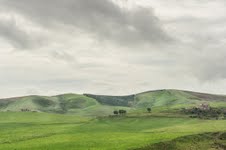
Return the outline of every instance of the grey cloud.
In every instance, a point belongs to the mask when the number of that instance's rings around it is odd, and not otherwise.
[[[18,24],[11,20],[3,20],[0,15],[0,37],[12,43],[17,48],[23,49],[24,48],[31,49],[39,43],[37,39],[36,34],[32,34],[30,28],[34,29],[43,38],[47,37],[49,40],[47,45],[35,51],[22,51],[13,53],[3,44],[0,56],[0,73],[1,77],[0,82],[1,91],[0,95],[22,95],[31,89],[35,89],[39,93],[44,95],[49,94],[69,92],[83,92],[104,94],[129,94],[152,89],[170,88],[194,90],[209,92],[225,92],[226,84],[226,54],[225,50],[226,46],[226,36],[225,6],[221,4],[225,0],[218,0],[214,1],[206,0],[198,0],[184,1],[172,0],[168,1],[164,0],[153,0],[151,1],[143,0],[143,6],[146,7],[146,3],[150,3],[153,8],[140,8],[135,4],[136,6],[130,10],[120,7],[109,0],[0,0],[0,13],[11,15],[23,19],[22,24]],[[166,43],[173,40],[176,39],[175,42]],[[131,51],[128,49],[136,49],[136,51]],[[146,50],[140,52],[141,48]],[[155,16],[154,9],[158,17]]]
[[[202,83],[213,82],[226,79],[226,72],[224,68],[226,67],[226,63],[225,58],[226,54],[224,49],[225,49],[226,34],[225,21],[225,17],[223,18],[216,15],[216,17],[211,16],[206,18],[202,16],[195,17],[191,15],[179,17],[175,19],[167,20],[165,23],[173,29],[172,31],[182,42],[183,40],[180,50],[179,45],[176,52],[179,53],[179,49],[182,57],[176,57],[176,59],[183,58],[187,61],[185,62],[177,60],[176,63],[180,65],[187,70],[186,72],[197,79]]]
[[[87,69],[96,69],[106,67],[106,65],[105,64],[92,61],[90,62],[81,62],[76,58],[76,54],[69,53],[65,51],[61,50],[57,50],[53,51],[49,51],[51,52],[49,53],[51,57],[50,58],[51,61],[53,57],[57,62],[58,60],[68,63],[72,68]]]
[[[21,49],[28,49],[33,47],[37,44],[35,40],[25,31],[21,29],[20,28],[13,19],[9,19],[11,20],[0,20],[0,37],[12,44],[15,47]]]
[[[214,53],[211,58],[211,56],[207,57],[207,56],[203,58],[199,58],[199,60],[195,60],[191,66],[192,67],[191,70],[198,79],[202,81],[208,81],[221,80],[226,78],[226,69],[225,71],[226,65],[225,54],[224,54],[221,56],[214,56]]]
[[[77,61],[73,56],[69,54],[64,51],[52,51],[51,53],[50,51],[51,56],[56,59],[62,60],[68,62],[76,62]]]
[[[135,45],[140,43],[153,44],[160,43],[164,43],[172,40],[170,36],[164,31],[160,20],[153,14],[153,10],[150,8],[138,8],[131,10],[121,9],[120,7],[109,0],[37,0],[22,0],[18,1],[14,0],[0,0],[1,5],[11,11],[14,11],[21,14],[26,17],[48,28],[56,27],[60,25],[66,26],[70,26],[81,29],[86,32],[91,34],[102,41],[111,41],[124,45]]]

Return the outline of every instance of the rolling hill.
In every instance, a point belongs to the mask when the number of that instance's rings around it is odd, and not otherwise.
[[[201,93],[178,90],[158,90],[139,93],[134,95],[120,96],[95,95],[91,94],[65,94],[53,96],[30,96],[2,99],[0,101],[0,126],[1,130],[0,139],[0,149],[6,150],[17,149],[29,150],[31,149],[35,150],[50,149],[59,150],[63,149],[72,150],[76,147],[77,150],[97,149],[117,149],[121,150],[134,149],[140,150],[159,149],[173,149],[183,150],[186,149],[197,149],[201,150],[210,149],[225,149],[225,145],[226,122],[225,117],[217,120],[215,118],[205,119],[189,117],[177,112],[182,108],[193,107],[203,103],[207,103],[214,107],[226,107],[226,96]],[[115,110],[125,109],[129,114],[107,117]],[[152,107],[152,113],[147,113],[147,107]],[[26,111],[30,112],[21,112],[21,110]]]
[[[214,107],[221,107],[226,106],[226,96],[222,95],[217,95],[187,91],[177,90],[158,90],[154,91],[150,91],[137,94],[133,95],[123,96],[113,96],[101,95],[85,94],[81,95],[77,94],[65,94],[53,96],[30,96],[11,98],[4,99],[0,99],[0,111],[16,111],[27,110],[35,112],[65,113],[71,113],[81,115],[92,115],[96,116],[107,115],[111,114],[113,110],[118,109],[125,109],[131,112],[135,112],[139,110],[143,110],[148,107],[152,107],[155,111],[174,110],[181,108],[196,106],[202,103],[208,103]]]

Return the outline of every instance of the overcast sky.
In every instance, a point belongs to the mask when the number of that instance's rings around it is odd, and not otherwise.
[[[180,89],[221,94],[226,94],[226,0],[220,0],[113,0],[0,0],[0,97],[7,97],[38,94],[45,95],[51,95],[63,93],[86,93],[120,95],[129,94],[150,90],[161,89]]]

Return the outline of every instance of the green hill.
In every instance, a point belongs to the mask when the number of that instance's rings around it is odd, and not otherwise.
[[[57,113],[71,113],[80,115],[85,116],[83,115],[94,116],[99,116],[108,115],[112,113],[112,110],[117,109],[131,109],[129,108],[125,108],[122,106],[114,106],[103,105],[100,103],[95,99],[88,97],[84,95],[74,94],[61,94],[63,95],[52,96],[46,97],[48,96],[30,96],[2,99],[0,101],[0,111],[10,111],[14,112],[21,111],[44,112]]]
[[[217,95],[202,93],[192,92],[188,91],[174,90],[159,90],[157,91],[153,91],[141,93],[136,95],[135,97],[135,101],[134,103],[135,107],[159,107],[176,108],[187,107],[191,106],[195,106],[202,103],[208,103],[213,106],[217,106],[223,104],[225,107],[226,103],[226,96],[221,95]]]
[[[123,106],[135,108],[140,109],[138,108],[156,107],[163,108],[161,107],[173,108],[171,109],[185,107],[194,106],[198,105],[202,103],[208,103],[213,106],[217,107],[223,105],[221,106],[226,106],[226,96],[222,95],[216,95],[204,93],[193,92],[189,91],[175,90],[157,90],[155,91],[150,91],[137,94],[133,95],[123,96],[108,96],[100,95],[84,94],[88,97],[94,98],[95,99],[100,103],[104,105],[115,106]]]
[[[63,94],[65,95],[51,96],[53,97],[41,96],[30,96],[14,98],[5,99],[1,99],[0,102],[0,110],[5,111],[21,111],[22,109],[26,109],[30,111],[47,112],[53,112],[64,113],[72,111],[74,109],[81,109],[92,106],[97,105],[97,103],[95,99],[89,98],[85,96],[76,94]]]
[[[76,94],[65,94],[53,96],[31,96],[3,99],[0,100],[0,126],[1,130],[0,139],[0,149],[6,150],[17,149],[37,150],[48,149],[66,149],[70,150],[75,148],[79,150],[96,149],[117,149],[121,150],[132,149],[142,150],[157,149],[177,150],[192,149],[225,149],[226,142],[225,138],[226,128],[225,124],[226,122],[225,118],[213,118],[205,119],[190,117],[186,114],[178,113],[182,108],[193,107],[203,103],[207,103],[214,107],[222,107],[226,108],[226,96],[201,93],[177,90],[159,90],[155,91],[150,91],[128,96],[110,96],[86,94],[82,95]],[[127,110],[128,115],[112,116],[108,117],[115,110],[120,109]],[[152,113],[147,113],[147,107],[152,107]]]
[[[208,103],[214,107],[221,107],[226,106],[226,96],[201,93],[187,91],[175,90],[158,90],[156,91],[150,91],[137,94],[133,95],[123,96],[111,96],[101,95],[85,94],[81,95],[77,94],[65,94],[54,96],[29,96],[13,98],[4,99],[0,99],[0,111],[31,111],[40,112],[63,113],[71,113],[81,115],[92,115],[96,116],[107,115],[111,114],[113,110],[124,109],[128,110],[130,112],[135,112],[139,110],[144,110],[148,107],[152,107],[155,111],[175,110],[180,108],[191,107],[196,106],[202,103]]]

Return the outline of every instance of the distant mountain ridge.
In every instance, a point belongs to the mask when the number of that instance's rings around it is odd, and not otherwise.
[[[94,95],[95,94],[65,94],[53,96],[40,96],[36,95],[12,98],[0,99],[0,111],[22,111],[24,110],[38,112],[63,113],[71,113],[81,115],[104,115],[111,114],[113,110],[118,109],[125,109],[129,111],[127,112],[132,112],[144,109],[148,107],[152,107],[159,111],[167,109],[172,110],[186,107],[190,107],[198,105],[202,103],[208,103],[214,107],[221,107],[226,106],[226,95],[218,95],[203,93],[189,91],[177,90],[157,90],[155,91],[149,91],[136,94],[132,95],[122,96]]]

